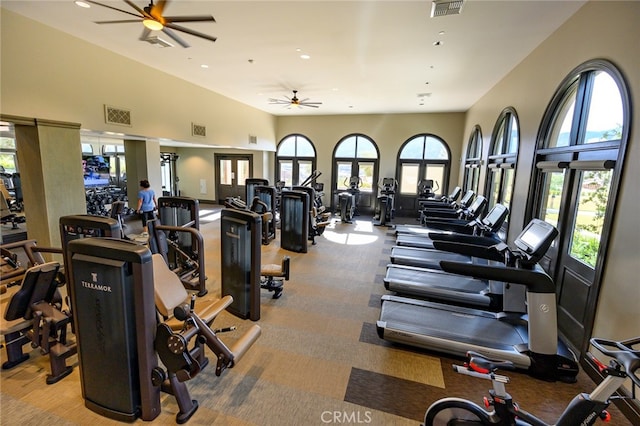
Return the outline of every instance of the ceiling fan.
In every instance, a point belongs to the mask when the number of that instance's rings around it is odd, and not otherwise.
[[[304,106],[307,107],[318,108],[323,102],[309,102],[307,98],[300,100],[297,96],[297,90],[293,90],[293,97],[289,98],[288,96],[282,96],[286,99],[269,98],[268,100],[270,104],[278,104],[285,105],[289,108],[292,106],[298,106],[299,108]]]
[[[86,2],[121,12],[136,17],[137,19],[116,20],[106,21],[97,21],[96,24],[109,24],[122,23],[143,22],[144,28],[139,40],[147,40],[152,30],[160,30],[170,37],[183,47],[187,48],[191,46],[172,30],[178,31],[215,42],[217,38],[212,36],[195,31],[175,24],[177,22],[204,22],[206,21],[215,22],[214,17],[210,15],[190,16],[164,16],[163,12],[170,0],[159,0],[155,3],[151,0],[148,6],[141,8],[129,0],[122,0],[138,12],[134,13],[92,0],[85,0]]]

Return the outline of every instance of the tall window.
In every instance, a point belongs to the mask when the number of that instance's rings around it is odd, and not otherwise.
[[[345,137],[339,141],[334,150],[333,158],[332,183],[332,188],[335,195],[338,192],[346,190],[349,186],[349,179],[353,176],[359,176],[361,184],[358,209],[363,212],[372,211],[377,193],[378,172],[379,164],[379,155],[377,146],[369,137],[359,134],[353,134]],[[336,196],[333,200],[335,206],[336,200]]]
[[[614,208],[629,130],[630,101],[623,77],[613,64],[602,60],[594,60],[581,65],[565,78],[547,108],[539,133],[535,175],[536,193],[532,210],[536,216],[556,226],[560,233],[556,241],[547,254],[549,272],[555,277],[558,296],[558,328],[577,349],[587,347],[595,310],[611,224],[611,213]]]
[[[401,195],[417,196],[418,192],[418,183],[425,178],[433,181],[433,189],[435,194],[441,194],[446,192],[448,184],[450,167],[450,152],[449,148],[445,142],[437,136],[426,134],[420,134],[412,137],[403,144],[398,155],[398,171],[399,191]]]
[[[487,181],[485,189],[485,195],[488,200],[488,209],[491,209],[495,204],[500,203],[509,208],[511,202],[515,177],[515,169],[517,161],[517,155],[519,143],[519,128],[517,116],[514,109],[510,107],[503,110],[497,121],[492,134],[492,142],[487,162]]]
[[[465,159],[465,168],[463,184],[463,192],[471,190],[477,193],[478,189],[482,152],[482,136],[480,127],[476,125],[473,130],[469,139]]]
[[[310,140],[302,135],[294,134],[286,137],[281,140],[278,146],[276,157],[276,180],[280,181],[284,181],[286,186],[298,185],[310,176],[315,169],[316,165],[316,152],[314,147]]]

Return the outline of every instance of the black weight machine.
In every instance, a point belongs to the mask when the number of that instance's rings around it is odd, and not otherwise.
[[[78,348],[78,354],[82,393],[86,407],[99,414],[115,420],[131,422],[139,418],[146,421],[154,420],[161,412],[160,392],[164,391],[175,396],[179,409],[176,419],[177,423],[186,423],[197,410],[198,402],[190,397],[186,382],[194,377],[209,363],[204,353],[205,345],[216,355],[216,376],[235,365],[260,335],[260,328],[254,324],[230,349],[217,337],[217,333],[229,330],[215,330],[210,328],[214,319],[233,299],[229,296],[196,310],[194,297],[190,299],[178,277],[169,269],[161,254],[152,255],[147,247],[123,240],[99,238],[89,238],[69,242],[68,250],[70,286]]]
[[[288,250],[296,252],[306,253],[308,249],[309,222],[310,200],[308,193],[300,191],[292,191],[286,190],[282,192],[280,207],[280,224],[281,230],[280,237],[282,249]]]
[[[395,195],[397,188],[397,181],[393,178],[383,178],[380,187],[380,194],[377,198],[375,213],[373,219],[373,224],[377,226],[388,226],[393,219],[395,214],[394,201]]]
[[[241,318],[256,321],[260,319],[260,279],[262,218],[259,214],[246,210],[222,209],[221,216],[221,291],[222,296],[229,295],[233,297],[233,303],[226,308],[229,312]]]
[[[187,290],[196,290],[199,297],[207,294],[204,255],[204,240],[199,231],[199,201],[193,198],[185,197],[161,197],[157,200],[159,221],[149,221],[149,232],[150,236],[149,245],[152,253],[162,253],[169,266],[180,279]]]

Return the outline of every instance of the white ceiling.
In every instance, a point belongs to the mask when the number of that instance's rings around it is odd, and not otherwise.
[[[127,19],[132,17],[110,9],[94,5],[87,9],[76,6],[73,0],[15,1],[1,0],[2,7],[243,103],[275,115],[401,113],[465,111],[583,5],[585,1],[500,1],[466,0],[460,15],[430,18],[431,1],[313,1],[309,0],[269,1],[196,1],[174,0],[165,7],[164,15],[213,15],[217,22],[185,23],[185,27],[218,37],[216,43],[178,33],[192,47],[159,48],[138,39],[143,28],[141,23],[98,25],[93,21]],[[322,103],[319,108],[291,108],[269,104],[268,98],[290,96],[293,89],[297,89],[299,97]],[[124,1],[104,0],[107,5],[134,12]],[[149,0],[132,0],[140,7],[146,6]],[[170,38],[158,31],[160,37],[172,42]],[[310,59],[300,59],[302,53],[310,55]]]

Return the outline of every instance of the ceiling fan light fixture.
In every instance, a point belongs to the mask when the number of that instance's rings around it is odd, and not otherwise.
[[[161,30],[165,27],[164,26],[161,22],[151,19],[145,19],[142,21],[144,26],[150,30],[157,31]]]

